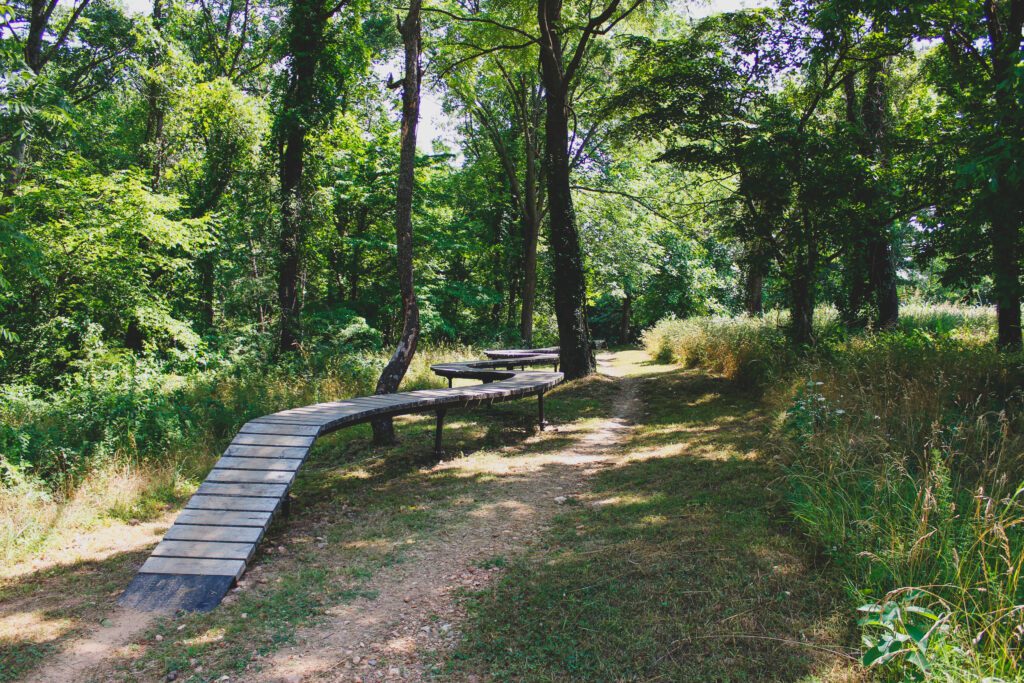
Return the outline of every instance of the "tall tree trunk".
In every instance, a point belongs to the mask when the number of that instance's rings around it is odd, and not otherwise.
[[[525,191],[524,195],[525,209],[524,213],[522,302],[520,322],[520,334],[524,348],[531,348],[533,344],[533,333],[537,280],[537,251],[541,219],[536,153],[534,143],[528,131],[524,137],[525,149]]]
[[[201,321],[208,332],[213,330],[215,315],[215,263],[216,252],[215,248],[211,248],[198,259],[197,266],[200,277],[200,313]]]
[[[584,377],[595,371],[586,307],[586,284],[570,181],[568,85],[572,75],[565,74],[561,38],[561,0],[538,0],[538,17],[540,32],[540,59],[546,99],[545,158],[546,162],[551,249],[554,269],[555,311],[559,330],[560,366],[568,380]]]
[[[875,304],[877,312],[876,324],[879,329],[894,329],[899,323],[899,301],[897,273],[891,238],[890,240],[883,230],[878,239],[873,239],[869,247],[870,271],[872,285],[875,295]]]
[[[851,233],[843,271],[843,279],[845,299],[840,306],[843,323],[848,330],[860,330],[867,326],[868,320],[864,310],[868,301],[872,297],[870,271],[870,234],[878,229],[871,218],[871,208],[877,204],[877,197],[870,182],[866,181],[859,189],[863,203],[869,208],[861,217],[861,225],[849,226]],[[855,134],[860,153],[871,158],[873,149],[866,139],[862,110],[858,105],[855,71],[848,71],[842,79],[845,107],[846,122]]]
[[[290,73],[278,123],[278,143],[281,213],[281,230],[279,238],[278,297],[280,320],[279,353],[296,350],[301,341],[300,323],[301,305],[300,288],[301,254],[304,237],[303,223],[305,212],[302,183],[303,179],[308,110],[314,107],[316,73],[324,42],[324,34],[329,17],[318,0],[293,0],[288,25],[288,53],[290,57]]]
[[[414,289],[412,213],[417,129],[420,99],[420,81],[421,27],[420,16],[421,0],[411,0],[406,18],[398,26],[403,39],[405,58],[405,72],[403,82],[401,140],[396,199],[396,226],[397,266],[403,313],[403,329],[394,353],[378,380],[376,394],[384,394],[396,392],[415,354],[420,332],[419,311]],[[393,443],[395,439],[392,419],[386,419],[372,422],[375,444]]]
[[[1023,189],[1012,185],[1008,188],[1000,187],[990,200],[991,232],[991,245],[993,256],[993,284],[997,313],[997,343],[1000,348],[1010,350],[1020,348],[1022,340],[1019,247],[1019,234],[1021,222],[1021,199],[1018,193]]]
[[[147,117],[144,153],[150,169],[152,186],[155,191],[160,188],[162,178],[164,157],[164,131],[165,111],[163,101],[163,86],[151,72],[147,75],[150,80],[147,86]],[[152,11],[153,25],[159,36],[163,31],[163,9],[161,0],[154,0]],[[162,46],[150,48],[147,60],[148,69],[152,72],[158,68],[162,60]]]
[[[791,314],[790,327],[791,340],[796,347],[803,347],[814,343],[813,325],[816,301],[816,285],[818,260],[817,245],[814,232],[807,209],[804,207],[802,244],[797,247],[794,262],[790,285],[790,310]]]
[[[874,220],[869,232],[866,248],[869,284],[873,293],[876,312],[876,324],[879,329],[892,329],[898,324],[899,308],[897,273],[891,228],[891,224]],[[888,135],[886,74],[887,70],[886,62],[877,58],[868,66],[861,116],[867,150],[871,158],[884,166],[888,164],[886,141]],[[876,201],[883,211],[888,211],[887,202]]]
[[[992,252],[992,272],[997,311],[997,343],[1000,348],[1008,350],[1020,349],[1022,342],[1021,313],[1020,252],[1019,237],[1024,210],[1024,183],[1015,180],[1011,163],[1001,162],[996,172],[998,182],[989,199],[990,241]],[[992,62],[992,86],[998,108],[996,129],[1003,131],[1002,135],[1010,139],[1019,138],[1024,128],[1024,116],[1017,98],[1019,91],[1011,87],[1017,62],[1024,28],[1024,0],[1011,0],[1002,3],[986,0],[984,7],[991,46]]]
[[[759,264],[753,263],[748,263],[746,269],[744,285],[744,309],[748,316],[759,316],[763,315],[763,294],[764,274],[762,269]]]
[[[364,203],[359,212],[356,223],[356,230],[353,236],[354,240],[348,271],[348,300],[354,302],[359,298],[361,266],[363,251],[362,240],[368,228],[369,220],[369,207]]]

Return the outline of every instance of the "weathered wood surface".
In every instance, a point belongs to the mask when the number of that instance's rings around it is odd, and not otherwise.
[[[484,380],[482,385],[369,396],[290,409],[248,421],[239,431],[122,596],[121,604],[147,610],[205,610],[214,608],[246,568],[275,514],[287,504],[291,484],[317,437],[345,427],[378,418],[423,412],[442,413],[448,409],[481,405],[529,396],[539,396],[563,381],[561,372],[515,371],[514,367],[558,366],[557,348],[522,351],[507,350],[488,352],[489,360],[439,364],[431,367],[440,377]]]

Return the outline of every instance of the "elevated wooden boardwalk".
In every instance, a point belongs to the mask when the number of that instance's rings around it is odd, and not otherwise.
[[[544,427],[543,394],[563,380],[562,373],[513,369],[558,364],[557,349],[487,351],[489,360],[439,364],[431,368],[449,381],[449,388],[362,397],[286,410],[251,420],[240,430],[121,597],[120,605],[151,611],[202,611],[214,608],[242,574],[275,515],[287,509],[291,484],[317,438],[342,428],[380,418],[433,411],[437,416],[435,452],[440,454],[445,411],[537,395],[539,402],[539,424]],[[481,379],[482,385],[452,388],[452,378]]]

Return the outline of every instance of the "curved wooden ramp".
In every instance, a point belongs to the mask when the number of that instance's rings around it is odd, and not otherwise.
[[[513,366],[557,365],[558,355],[545,348],[544,353],[499,351],[496,359],[434,365],[432,370],[449,379],[449,388],[369,396],[291,409],[257,418],[244,425],[118,601],[121,605],[149,611],[206,611],[215,607],[243,573],[276,513],[287,510],[289,491],[299,468],[305,461],[317,437],[373,419],[433,411],[437,416],[435,451],[440,452],[444,415],[450,409],[483,405],[535,395],[539,398],[541,429],[544,425],[543,394],[563,380],[561,372],[515,371]],[[482,379],[482,385],[451,388],[452,378]]]

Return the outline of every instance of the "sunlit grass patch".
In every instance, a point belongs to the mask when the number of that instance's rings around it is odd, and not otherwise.
[[[835,617],[836,588],[811,568],[797,541],[778,527],[776,500],[765,491],[776,472],[735,447],[734,438],[689,431],[688,403],[697,403],[708,416],[727,421],[750,410],[750,403],[731,394],[724,399],[713,383],[678,372],[644,381],[639,387],[647,415],[620,450],[624,458],[595,477],[593,489],[556,519],[541,551],[513,561],[498,587],[467,597],[472,619],[462,648],[448,665],[459,674],[475,673],[501,680],[753,680],[852,679],[857,675],[847,659],[848,620]],[[689,441],[700,438],[718,447],[707,457],[695,453]],[[660,448],[679,448],[681,452],[635,459],[625,455]],[[837,647],[844,665],[814,649],[817,643]],[[757,438],[759,424],[747,421],[746,440]]]

